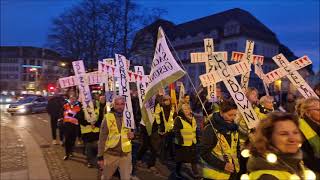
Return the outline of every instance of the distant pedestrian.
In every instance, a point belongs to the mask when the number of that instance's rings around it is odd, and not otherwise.
[[[103,168],[103,176],[105,180],[109,180],[117,169],[119,169],[121,179],[125,180],[129,180],[131,176],[132,168],[132,153],[131,155],[132,148],[131,139],[135,138],[134,137],[134,133],[129,129],[124,126],[123,121],[123,114],[125,106],[125,101],[124,97],[120,96],[114,97],[113,107],[110,112],[106,114],[104,119],[101,125],[98,148],[98,162],[100,167]]]
[[[47,111],[50,117],[51,130],[52,138],[53,139],[52,144],[56,145],[58,144],[62,144],[63,142],[63,130],[61,126],[58,126],[58,121],[63,118],[63,113],[64,109],[63,108],[65,101],[66,100],[62,97],[64,96],[56,95],[49,99],[47,106]],[[57,129],[59,129],[59,139],[57,142],[57,137],[56,139],[57,133]]]
[[[70,96],[68,101],[64,106],[64,111],[63,126],[65,138],[65,155],[63,159],[66,160],[68,160],[71,155],[72,157],[73,150],[75,143],[76,138],[78,133],[78,129],[79,123],[77,118],[76,118],[81,109],[81,105],[79,101],[77,101],[76,97],[72,96]]]

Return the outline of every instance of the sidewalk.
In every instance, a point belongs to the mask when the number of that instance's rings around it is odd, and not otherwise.
[[[99,179],[97,169],[93,168],[87,168],[85,157],[82,153],[83,145],[77,145],[75,149],[74,157],[67,161],[63,161],[62,159],[64,155],[64,148],[59,145],[52,145],[43,137],[36,132],[32,133],[24,128],[15,127],[1,123],[1,156],[0,167],[1,180],[89,180],[93,179],[94,180]],[[155,174],[146,168],[136,167],[136,176],[140,179],[151,179],[155,180],[174,179],[176,178],[170,178],[172,169],[175,167],[172,161],[168,167],[160,163],[157,160],[156,167],[161,174]],[[139,140],[134,140],[134,151],[137,151],[139,144]],[[186,172],[191,171],[188,167]],[[119,179],[115,177],[112,179],[116,180]]]
[[[30,133],[22,128],[16,128],[8,126],[1,124],[1,160],[0,162],[1,166],[0,170],[1,176],[1,180],[34,180],[38,179],[47,180],[51,180],[50,175],[44,159],[43,155],[39,146],[35,141]]]

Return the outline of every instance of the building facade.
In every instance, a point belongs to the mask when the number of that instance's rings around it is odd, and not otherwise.
[[[245,52],[246,40],[252,40],[255,42],[253,54],[264,56],[263,71],[267,73],[279,67],[273,62],[272,57],[282,52],[289,61],[293,60],[297,58],[288,48],[280,43],[276,35],[267,27],[248,12],[238,8],[236,8],[219,13],[184,23],[176,25],[169,21],[163,20],[158,20],[150,25],[138,31],[133,42],[129,59],[135,64],[140,65],[144,65],[146,74],[150,72],[150,67],[152,63],[158,28],[160,26],[163,28],[167,36],[168,43],[174,56],[178,62],[189,74],[191,80],[186,76],[181,79],[189,92],[193,92],[191,84],[192,82],[196,88],[200,85],[199,75],[204,74],[205,70],[204,64],[192,64],[190,58],[190,53],[195,52],[204,52],[204,47],[203,38],[214,38],[214,51],[228,51],[228,60],[230,60],[232,51]],[[249,86],[253,86],[258,88],[260,92],[264,91],[262,81],[251,71]],[[310,74],[311,67],[307,67],[308,71],[306,75]],[[228,62],[231,64],[235,62]]]
[[[70,60],[62,57],[57,53],[51,50],[42,48],[21,46],[1,46],[0,57],[0,87],[1,93],[18,94],[30,93],[35,94],[46,94],[51,86],[51,91],[54,91],[56,87],[57,79],[61,77],[68,76],[70,71],[68,64],[70,64]]]

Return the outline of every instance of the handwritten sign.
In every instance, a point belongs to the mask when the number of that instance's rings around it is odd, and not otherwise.
[[[282,67],[286,73],[288,75],[286,75],[287,77],[298,91],[306,98],[311,97],[318,97],[313,90],[305,81],[300,74],[296,71],[294,67],[290,66],[290,64],[283,54],[278,54],[272,58],[278,66]]]
[[[133,112],[132,107],[130,91],[129,82],[129,78],[126,65],[126,58],[123,56],[119,54],[116,54],[116,66],[118,70],[117,79],[117,80],[119,84],[119,95],[124,97],[125,99],[126,104],[125,107],[123,114],[125,126],[128,128],[134,129],[135,127]]]
[[[212,56],[214,66],[216,67],[218,77],[223,81],[230,94],[237,105],[239,111],[242,115],[247,125],[250,129],[255,128],[258,122],[258,118],[250,103],[245,95],[245,94],[235,78],[232,70],[225,60],[224,62],[222,55],[221,54],[217,54]]]

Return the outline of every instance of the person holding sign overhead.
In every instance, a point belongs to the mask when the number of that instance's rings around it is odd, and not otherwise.
[[[132,157],[131,153],[132,149],[132,145],[131,141],[134,137],[134,133],[128,128],[124,126],[123,118],[123,114],[125,106],[125,98],[122,96],[115,96],[113,103],[113,107],[109,113],[105,114],[105,117],[101,125],[98,147],[98,163],[101,169],[103,168],[104,179],[107,180],[111,179],[113,175],[117,168],[119,168],[120,175],[122,179],[126,180],[131,178],[132,166]]]

